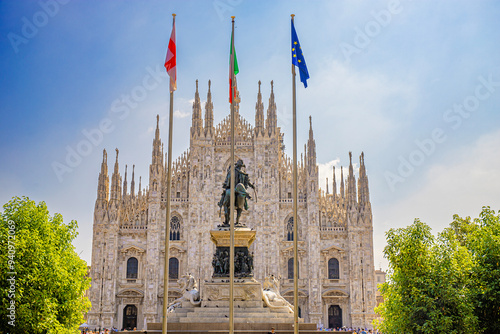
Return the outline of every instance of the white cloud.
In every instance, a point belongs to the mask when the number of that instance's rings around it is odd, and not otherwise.
[[[410,78],[403,82],[397,81],[385,74],[374,71],[360,71],[333,59],[325,59],[321,65],[322,71],[317,74],[316,84],[307,96],[306,105],[318,106],[315,118],[320,124],[329,125],[331,131],[315,131],[316,138],[326,140],[327,136],[331,137],[331,133],[333,129],[338,137],[349,138],[354,146],[356,142],[364,145],[373,138],[377,138],[380,144],[388,140],[394,132],[400,130],[400,126],[406,123],[409,115],[414,112],[417,101],[416,85]],[[359,136],[352,137],[353,128]]]
[[[183,112],[179,110],[175,110],[173,114],[174,117],[177,118],[184,118],[189,116],[191,114],[188,112]]]
[[[335,175],[337,186],[336,192],[339,193],[340,189],[341,177],[341,170],[340,157],[325,163],[318,163],[319,175],[319,185],[322,190],[326,191],[326,180],[328,177],[328,185],[329,193],[333,192],[332,186],[333,180],[333,165],[336,168]],[[353,163],[353,171],[357,180],[359,173],[359,163]],[[341,166],[344,167],[344,179],[348,177],[349,166]]]
[[[495,132],[483,135],[474,143],[459,148],[447,155],[449,160],[430,166],[422,181],[422,187],[416,192],[396,203],[389,203],[382,207],[374,208],[374,222],[378,227],[374,227],[375,231],[386,231],[390,228],[404,227],[410,225],[416,217],[431,226],[434,233],[440,232],[451,223],[453,214],[457,214],[462,217],[470,216],[474,218],[479,216],[482,206],[490,206],[495,210],[500,210],[500,156],[497,151],[500,146],[500,129]],[[383,262],[381,253],[382,245],[385,245],[385,236],[381,233],[374,235],[376,263]]]
[[[165,124],[167,119],[167,116],[161,116],[159,120],[159,125],[161,129]],[[153,133],[156,129],[156,123],[155,125],[148,128],[147,133]]]

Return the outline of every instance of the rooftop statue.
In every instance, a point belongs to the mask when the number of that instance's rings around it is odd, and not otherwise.
[[[248,211],[248,206],[247,199],[252,199],[247,190],[249,187],[255,190],[254,185],[250,182],[249,177],[245,170],[245,165],[240,158],[235,164],[235,207],[237,214],[235,225],[240,226],[239,220],[243,209]],[[222,226],[229,226],[230,222],[230,200],[231,168],[228,167],[226,179],[223,184],[223,191],[218,205],[220,208],[224,208],[225,219]]]

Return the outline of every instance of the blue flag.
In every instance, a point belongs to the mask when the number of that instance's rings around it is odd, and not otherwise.
[[[300,80],[304,85],[305,88],[307,88],[307,79],[309,79],[309,75],[306,64],[300,45],[294,26],[293,18],[291,24],[291,29],[292,37],[291,39],[292,43],[291,47],[292,57],[292,64],[299,68],[300,76]]]

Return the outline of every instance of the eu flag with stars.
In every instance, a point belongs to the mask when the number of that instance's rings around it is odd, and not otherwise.
[[[307,88],[307,79],[309,79],[309,75],[306,64],[300,45],[294,26],[293,18],[291,24],[292,40],[291,38],[292,43],[291,47],[292,55],[292,64],[299,68],[300,76],[300,80],[304,85],[305,88]]]

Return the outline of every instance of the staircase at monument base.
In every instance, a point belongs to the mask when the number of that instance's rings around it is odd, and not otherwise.
[[[168,323],[229,323],[229,301],[204,301],[201,307],[190,307],[187,303],[173,312],[169,313],[168,318]],[[263,306],[263,301],[234,301],[234,323],[293,323],[294,319],[293,313],[289,313],[286,309],[271,309]]]
[[[204,323],[167,323],[167,333],[172,334],[225,334],[229,333],[228,327],[229,323],[219,323],[208,322]],[[287,323],[275,323],[271,322],[267,323],[255,323],[251,322],[247,323],[240,323],[234,322],[234,334],[267,334],[274,326],[276,334],[294,334],[293,322]],[[299,334],[318,334],[316,324],[302,323],[299,326]],[[162,327],[162,323],[149,323],[148,326],[147,333],[161,333]]]

